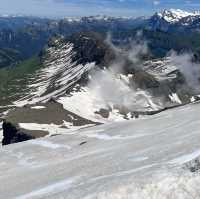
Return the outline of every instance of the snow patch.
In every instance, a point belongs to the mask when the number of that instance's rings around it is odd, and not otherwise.
[[[31,107],[31,109],[45,109],[47,107],[43,106],[35,106]]]
[[[169,95],[169,97],[173,103],[174,102],[179,104],[183,104],[182,103],[180,99],[176,93],[171,93],[173,94]]]
[[[49,135],[47,136],[51,136],[57,134],[64,134],[69,133],[76,130],[83,128],[94,126],[94,124],[90,124],[81,126],[73,126],[73,124],[65,121],[64,120],[62,125],[58,125],[51,123],[53,124],[46,124],[30,123],[19,123],[19,127],[23,129],[37,131],[44,131],[49,132]]]

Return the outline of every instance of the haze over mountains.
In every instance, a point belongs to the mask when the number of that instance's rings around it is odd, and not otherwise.
[[[181,38],[176,38],[179,31],[188,34],[187,32],[190,31],[190,35],[185,42],[189,39],[192,40],[192,38],[198,40],[199,16],[198,12],[190,13],[179,10],[171,10],[166,10],[160,13],[157,13],[149,18],[141,17],[137,18],[128,17],[120,18],[102,16],[90,17],[67,18],[60,20],[41,19],[34,17],[4,17],[0,17],[0,28],[1,40],[0,44],[1,52],[1,61],[0,66],[9,65],[16,61],[28,58],[37,53],[42,49],[52,35],[57,34],[64,34],[65,36],[69,36],[73,33],[84,31],[94,31],[104,33],[111,32],[114,40],[122,42],[122,36],[124,43],[130,37],[134,38],[135,34],[138,30],[143,30],[144,37],[150,42],[153,50],[160,47],[161,49],[161,56],[172,48],[180,50],[176,48],[182,48],[181,43],[180,39],[185,40],[184,33]],[[169,47],[161,42],[160,46],[153,46],[156,41],[155,34],[162,39],[169,39],[165,37],[171,37],[175,39]],[[29,42],[30,49],[25,45]],[[163,34],[169,31],[171,35]],[[191,45],[189,40],[189,44],[184,45]],[[158,34],[155,30],[159,31]],[[177,42],[172,46],[174,42]],[[189,46],[190,48],[194,46]],[[162,48],[167,48],[166,50]],[[156,52],[156,57],[158,53]]]

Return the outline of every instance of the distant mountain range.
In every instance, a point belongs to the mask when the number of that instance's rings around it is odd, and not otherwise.
[[[200,12],[195,12],[191,13],[180,10],[170,9],[159,12],[148,18],[142,17],[137,18],[129,17],[115,17],[101,16],[79,17],[69,17],[59,20],[46,19],[34,17],[18,16],[0,16],[0,67],[6,67],[15,64],[20,61],[31,57],[39,53],[47,43],[50,38],[55,35],[63,35],[66,37],[70,37],[73,33],[82,32],[89,32],[91,31],[100,33],[106,37],[107,33],[111,33],[113,42],[118,45],[130,43],[130,40],[134,40],[138,33],[138,32],[142,32],[144,37],[148,42],[151,52],[154,57],[163,57],[170,49],[174,49],[178,51],[185,49],[199,52],[200,46],[198,42],[200,36],[199,32],[200,24]],[[179,32],[183,33],[180,36]]]

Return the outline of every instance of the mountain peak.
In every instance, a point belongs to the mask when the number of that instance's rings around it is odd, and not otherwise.
[[[200,15],[200,12],[199,11],[191,12],[186,11],[179,9],[172,9],[166,10],[166,9],[161,12],[157,13],[157,15],[161,18],[162,18],[166,21],[171,23],[175,23],[182,19],[183,18],[191,16],[195,16]]]

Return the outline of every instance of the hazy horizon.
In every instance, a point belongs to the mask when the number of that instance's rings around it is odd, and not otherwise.
[[[0,14],[13,15],[21,15],[54,18],[70,17],[83,16],[106,15],[113,16],[131,16],[135,17],[144,16],[148,16],[155,12],[160,10],[173,8],[185,10],[189,11],[200,10],[200,2],[197,0],[14,0],[0,0],[1,5],[0,10]]]

